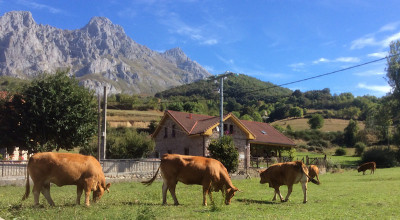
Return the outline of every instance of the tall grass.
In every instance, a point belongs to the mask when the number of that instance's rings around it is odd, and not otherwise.
[[[116,183],[112,185],[110,193],[103,196],[99,203],[93,204],[88,208],[83,205],[75,205],[76,187],[72,186],[57,187],[52,185],[51,191],[56,207],[49,207],[42,195],[40,201],[41,207],[33,207],[33,195],[23,202],[20,201],[25,188],[13,186],[0,187],[0,217],[7,219],[140,219],[400,219],[400,211],[398,205],[400,201],[400,168],[390,168],[386,169],[378,169],[374,175],[363,175],[354,170],[337,173],[328,173],[320,176],[321,185],[308,184],[308,204],[302,204],[303,196],[300,184],[295,185],[289,202],[284,203],[271,201],[273,194],[273,190],[267,186],[259,183],[259,178],[233,180],[233,184],[244,192],[236,194],[229,206],[224,205],[221,193],[213,193],[214,204],[209,201],[207,207],[202,206],[202,193],[201,186],[177,184],[177,196],[181,205],[175,207],[169,192],[167,200],[169,205],[162,206],[161,181],[155,181],[152,186],[146,187],[137,182]],[[282,185],[281,190],[284,197],[286,195],[287,187]]]

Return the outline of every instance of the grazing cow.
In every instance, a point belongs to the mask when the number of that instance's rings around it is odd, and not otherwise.
[[[315,179],[313,178],[316,177],[317,181],[320,182],[319,179],[319,168],[315,165],[310,165],[308,169],[309,171],[308,175],[309,175],[311,179]]]
[[[156,173],[153,178],[147,181],[141,182],[146,185],[151,185],[156,178],[160,168],[163,180],[162,192],[163,194],[163,204],[166,205],[166,200],[167,190],[169,190],[174,200],[174,205],[179,205],[175,192],[176,185],[178,181],[190,185],[192,184],[203,185],[203,205],[207,206],[206,197],[208,193],[212,202],[212,191],[225,193],[225,204],[229,205],[234,194],[238,190],[232,183],[226,168],[218,160],[197,156],[190,156],[175,154],[164,154],[161,160],[161,163]]]
[[[22,200],[28,198],[30,192],[29,177],[30,175],[34,185],[32,191],[34,195],[34,204],[39,205],[39,196],[41,192],[51,206],[55,205],[50,195],[50,183],[54,183],[58,186],[71,185],[77,185],[77,196],[76,203],[80,205],[80,200],[83,190],[85,191],[85,202],[86,206],[90,206],[89,199],[91,191],[93,191],[93,201],[96,202],[101,198],[105,190],[109,191],[110,183],[105,184],[105,178],[100,163],[93,157],[70,153],[60,153],[47,152],[43,153],[37,153],[30,158],[28,163],[27,170],[26,190]]]
[[[373,174],[376,169],[376,163],[374,162],[368,162],[366,163],[365,163],[359,166],[358,168],[358,172],[361,172],[362,170],[363,174],[364,175],[365,175],[365,171],[369,169],[371,170],[371,173],[369,174]]]
[[[303,204],[307,202],[307,184],[308,180],[318,185],[321,183],[313,179],[308,176],[308,170],[305,164],[300,161],[296,161],[294,162],[290,162],[274,164],[263,171],[259,171],[261,179],[260,182],[261,184],[268,183],[270,188],[274,188],[274,194],[273,201],[277,200],[276,199],[276,195],[278,194],[282,202],[287,202],[292,191],[293,184],[300,182],[302,183],[302,187],[304,196]],[[288,185],[288,192],[285,201],[281,194],[279,188],[283,185]]]

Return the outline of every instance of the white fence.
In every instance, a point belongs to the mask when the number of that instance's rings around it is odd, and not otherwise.
[[[103,172],[106,174],[133,174],[144,175],[149,174],[154,175],[158,168],[160,163],[160,159],[127,159],[123,160],[113,159],[99,161],[103,168]],[[26,176],[27,161],[0,161],[0,169],[1,177],[17,177]]]

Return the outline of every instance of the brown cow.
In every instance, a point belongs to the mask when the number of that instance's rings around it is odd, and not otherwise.
[[[376,163],[374,162],[369,162],[365,163],[359,166],[357,170],[359,171],[357,172],[361,172],[362,170],[363,174],[364,175],[365,175],[365,171],[369,169],[371,170],[371,173],[369,174],[373,174],[376,169]]]
[[[308,176],[308,170],[305,164],[300,161],[296,161],[292,162],[281,163],[275,164],[263,171],[259,171],[261,179],[260,184],[269,183],[269,187],[274,188],[274,194],[273,201],[277,200],[276,199],[276,195],[278,194],[282,202],[287,202],[292,191],[293,184],[300,182],[302,183],[302,187],[304,196],[303,204],[307,202],[307,184],[308,180],[309,180],[318,185],[321,184]],[[279,187],[283,185],[288,185],[288,192],[284,201],[280,192]]]
[[[167,190],[169,190],[174,200],[174,205],[179,205],[175,192],[176,185],[178,181],[188,185],[194,184],[203,186],[203,205],[207,205],[206,198],[206,194],[209,194],[211,202],[212,200],[212,191],[225,193],[225,204],[229,205],[234,194],[238,190],[232,183],[226,168],[218,160],[197,156],[190,156],[175,154],[164,154],[161,160],[161,163],[156,173],[153,178],[147,181],[141,182],[146,185],[151,185],[156,178],[160,168],[163,180],[162,192],[163,194],[163,204],[166,204],[166,200]]]
[[[316,177],[317,181],[320,182],[319,179],[319,168],[315,165],[310,165],[308,169],[309,171],[309,173],[308,173],[311,179],[315,179],[313,178]]]
[[[54,183],[58,186],[71,185],[77,185],[77,196],[76,203],[80,205],[80,200],[83,190],[85,190],[85,205],[90,206],[89,199],[91,191],[93,191],[93,201],[96,202],[101,198],[105,190],[109,191],[110,183],[105,184],[105,178],[100,163],[93,157],[70,153],[59,153],[47,152],[43,153],[37,153],[30,158],[28,164],[27,169],[26,192],[22,199],[25,200],[30,194],[29,174],[34,184],[32,191],[34,195],[34,204],[38,206],[40,191],[44,196],[52,207],[55,205],[50,195],[50,183]]]

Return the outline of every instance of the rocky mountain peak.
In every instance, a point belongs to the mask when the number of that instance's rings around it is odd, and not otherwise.
[[[110,93],[151,94],[173,87],[199,80],[211,75],[195,61],[190,60],[180,48],[174,48],[163,53],[159,53],[135,42],[125,34],[124,29],[120,26],[112,23],[107,17],[93,17],[86,26],[76,30],[64,30],[48,25],[37,25],[30,12],[17,11],[7,13],[0,17],[0,76],[5,75],[30,79],[44,72],[53,73],[60,69],[69,69],[69,74],[78,77],[81,84],[102,94],[104,85]]]

